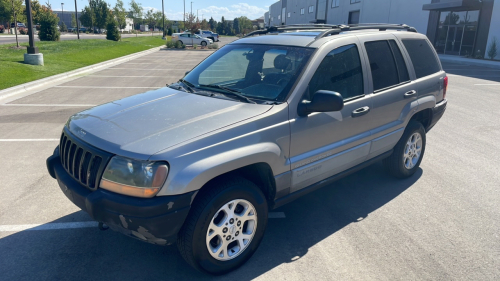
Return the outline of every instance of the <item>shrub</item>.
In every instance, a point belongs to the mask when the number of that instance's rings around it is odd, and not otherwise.
[[[63,32],[67,32],[67,27],[65,23],[63,21],[60,27],[60,31]]]
[[[167,40],[166,44],[167,48],[173,48],[175,44],[174,43],[173,41],[169,40]]]
[[[197,44],[193,44],[193,49],[197,49],[198,45]]]
[[[219,44],[216,43],[208,45],[208,49],[218,49],[218,45]]]
[[[493,37],[492,41],[488,49],[487,55],[492,61],[497,55],[497,38],[495,37]]]
[[[119,41],[121,38],[121,36],[119,32],[116,19],[113,18],[115,17],[109,17],[106,29],[106,39],[108,40]]]
[[[58,29],[58,23],[59,19],[56,14],[53,13],[52,10],[44,6],[43,5],[39,12],[39,16],[40,30],[38,34],[40,41],[59,41],[60,37],[60,33]]]
[[[18,28],[19,34],[24,35],[28,34],[27,33],[27,29],[22,27],[20,27]]]
[[[177,49],[182,48],[182,46],[184,46],[180,41],[176,41],[175,44],[174,48],[175,47]]]
[[[5,27],[2,25],[0,25],[0,33],[4,33],[5,31]]]

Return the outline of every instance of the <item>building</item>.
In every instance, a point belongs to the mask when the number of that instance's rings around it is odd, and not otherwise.
[[[127,32],[129,33],[133,31],[133,27],[134,23],[132,18],[126,18],[126,25],[124,29],[120,29],[121,32]]]
[[[252,23],[252,27],[255,29],[263,29],[264,27],[265,17],[263,16],[259,18],[251,21]]]
[[[488,48],[495,37],[500,41],[500,0],[350,0],[281,0],[271,5],[264,16],[266,26],[274,26],[309,23],[340,24],[375,23],[404,23],[416,28],[420,32],[426,34],[434,45],[438,53],[453,55],[484,57]]]
[[[62,22],[64,22],[67,28],[76,28],[76,24],[74,27],[72,24],[72,14],[73,16],[75,15],[75,11],[68,10],[67,12],[66,9],[63,13],[63,11],[53,11],[53,13],[57,15],[59,19],[58,25],[61,26]],[[78,12],[78,17],[80,17],[81,13],[82,12]],[[82,26],[80,20],[79,23],[80,27]]]

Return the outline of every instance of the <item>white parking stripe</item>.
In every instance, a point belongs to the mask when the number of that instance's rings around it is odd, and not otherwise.
[[[52,230],[69,229],[86,228],[97,227],[99,222],[91,221],[86,222],[79,222],[57,223],[35,224],[11,225],[0,225],[0,232],[17,232],[22,231],[43,230]],[[271,212],[268,214],[268,218],[273,219],[286,218],[284,212]]]
[[[497,84],[473,84],[475,85],[484,86],[482,85],[495,86],[500,86],[500,83],[495,83]]]
[[[42,107],[49,106],[64,107],[90,107],[95,106],[97,105],[87,104],[0,104],[0,106],[23,106]]]
[[[0,139],[0,142],[28,142],[45,141],[58,141],[61,139]]]
[[[94,77],[103,77],[120,78],[141,78],[158,77],[164,77],[162,78],[171,77],[179,77],[177,76],[166,76],[168,75],[162,76],[130,76],[116,76],[98,75],[89,75],[87,76]]]
[[[144,88],[157,89],[162,87],[115,87],[91,86],[55,86],[53,87],[62,88],[103,88],[114,89],[133,88],[137,89]]]
[[[188,68],[182,69],[176,68],[160,69],[151,69],[135,68],[107,68],[110,69],[115,69],[132,70],[172,70],[185,71],[190,70],[193,68]]]

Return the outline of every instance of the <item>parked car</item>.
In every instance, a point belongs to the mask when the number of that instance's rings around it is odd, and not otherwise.
[[[218,42],[219,40],[219,35],[216,33],[211,32],[213,31],[205,30],[198,30],[198,32],[196,34],[204,38],[206,38],[210,39],[214,42]]]
[[[203,38],[198,35],[194,35],[190,33],[175,33],[173,34],[172,35],[172,40],[173,42],[180,41],[182,44],[187,45],[191,45],[195,44],[203,46],[206,46],[213,43],[213,41],[212,40],[207,38]]]
[[[20,27],[25,28],[27,27],[23,24],[25,23],[22,23],[18,22],[17,25],[18,28],[22,28]],[[13,23],[11,23],[11,28],[14,28],[15,26],[15,24]]]
[[[70,117],[63,129],[59,145],[47,160],[48,170],[69,200],[88,213],[93,219],[127,235],[153,244],[168,245],[176,242],[182,257],[197,270],[220,275],[239,267],[253,255],[262,240],[267,223],[268,212],[379,160],[383,161],[389,173],[399,178],[410,177],[418,170],[426,148],[426,135],[445,112],[448,79],[433,48],[426,36],[405,25],[360,25],[351,27],[311,25],[282,27],[256,31],[214,52],[176,83],[163,88],[91,108]]]
[[[88,29],[84,27],[81,27],[79,30],[79,32],[83,32],[84,33],[88,31]]]

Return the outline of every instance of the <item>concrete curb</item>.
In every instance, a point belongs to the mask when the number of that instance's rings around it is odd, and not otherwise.
[[[452,63],[460,64],[465,65],[478,66],[492,68],[496,69],[500,69],[500,61],[491,61],[475,59],[463,58],[453,58],[441,56],[439,56],[441,62]]]
[[[4,99],[15,95],[39,88],[46,85],[50,83],[54,83],[62,80],[86,73],[91,72],[105,68],[131,60],[160,50],[163,46],[160,46],[136,53],[113,59],[92,65],[84,67],[67,72],[51,76],[5,89],[0,91],[0,99]]]

